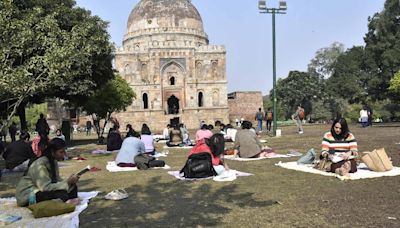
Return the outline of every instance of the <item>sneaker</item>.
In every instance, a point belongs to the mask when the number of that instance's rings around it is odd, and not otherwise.
[[[127,192],[123,189],[117,189],[112,191],[106,195],[105,196],[104,198],[106,199],[113,200],[121,200],[127,198],[128,196]]]
[[[303,131],[299,131],[299,134],[303,134],[304,132]]]

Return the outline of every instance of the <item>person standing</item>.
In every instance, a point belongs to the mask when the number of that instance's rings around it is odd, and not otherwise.
[[[366,106],[364,106],[363,109],[360,110],[360,121],[363,128],[367,127],[368,125],[368,112]]]
[[[17,126],[15,122],[12,122],[12,123],[9,128],[9,132],[11,139],[12,142],[15,142],[16,140],[16,135],[18,130]]]
[[[91,135],[92,127],[92,122],[89,120],[87,120],[86,125],[86,133],[87,137],[89,135]]]
[[[262,131],[262,122],[264,118],[264,112],[262,112],[261,108],[259,108],[257,114],[256,112],[255,120],[259,121],[258,122],[258,130],[261,131]]]
[[[303,107],[300,105],[299,104],[296,111],[292,116],[292,117],[293,120],[296,124],[298,128],[298,132],[299,134],[303,134],[304,133],[303,130],[302,122],[305,117],[305,113]]]
[[[265,116],[266,124],[267,131],[271,131],[271,127],[273,119],[273,113],[271,109],[269,108],[267,111]]]
[[[35,130],[39,133],[45,133],[47,136],[49,133],[50,129],[48,124],[45,118],[44,119],[44,114],[42,113],[40,113],[40,117],[37,121],[35,127],[36,125],[36,129]]]

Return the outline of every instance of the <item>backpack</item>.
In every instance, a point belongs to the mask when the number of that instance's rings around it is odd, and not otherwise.
[[[273,115],[272,112],[267,112],[267,115],[266,120],[272,120],[273,119]]]
[[[263,113],[262,112],[258,112],[257,115],[257,120],[262,120],[263,118]]]
[[[187,160],[185,165],[180,172],[184,174],[183,176],[186,178],[204,178],[217,175],[217,174],[213,167],[211,158],[212,159],[210,154],[206,152],[200,152],[202,153],[198,153],[190,155]]]
[[[302,120],[306,117],[305,116],[304,110],[300,110],[298,114],[299,119]]]

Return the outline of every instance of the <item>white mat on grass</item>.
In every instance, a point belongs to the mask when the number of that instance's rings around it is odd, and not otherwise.
[[[107,164],[106,169],[110,172],[118,172],[131,171],[135,171],[139,169],[136,167],[120,167],[116,165],[115,161],[109,161]],[[171,167],[167,165],[163,166],[165,167],[159,167],[149,168],[152,169],[170,169]]]
[[[179,146],[173,147],[169,147],[166,145],[162,148],[167,149],[190,149],[194,147],[192,146],[181,146],[183,147]]]
[[[287,155],[281,154],[276,154],[270,157],[266,157],[250,158],[244,158],[236,157],[233,155],[224,155],[224,159],[239,161],[251,161],[267,159],[272,158],[282,158],[295,157],[300,155],[295,155],[285,154]]]
[[[22,216],[22,219],[7,226],[8,227],[32,227],[55,228],[53,227],[62,228],[74,228],[79,227],[79,214],[88,207],[88,203],[91,198],[96,197],[98,193],[96,190],[91,192],[78,192],[78,196],[81,200],[81,204],[76,207],[74,212],[57,216],[43,218],[39,218],[35,219],[29,209],[25,207],[19,207],[17,206],[15,197],[9,198],[0,198],[0,214],[8,214]]]
[[[170,176],[171,175],[180,180],[190,181],[199,180],[213,179],[215,181],[227,181],[225,180],[231,181],[237,178],[231,179],[226,179],[223,177],[222,177],[223,175],[213,177],[201,178],[186,178],[180,175],[179,171],[169,171],[167,172]],[[254,175],[254,174],[243,172],[235,170],[230,169],[229,172],[230,173],[234,173],[238,177],[242,176],[243,177],[250,176]]]
[[[280,161],[279,163],[275,164],[277,166],[288,169],[311,173],[318,174],[326,176],[332,176],[336,177],[341,180],[352,180],[369,178],[373,178],[385,176],[395,176],[400,175],[400,167],[394,167],[392,170],[384,172],[376,172],[369,170],[365,164],[361,162],[357,168],[358,169],[356,173],[350,173],[349,176],[341,176],[337,174],[328,172],[326,172],[313,168],[313,165],[300,165],[296,163],[298,162],[286,162],[284,163]]]

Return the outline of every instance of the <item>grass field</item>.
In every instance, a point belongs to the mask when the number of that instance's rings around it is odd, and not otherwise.
[[[228,161],[229,166],[234,169],[255,174],[249,177],[240,177],[232,182],[216,182],[209,180],[190,182],[179,181],[167,174],[165,170],[153,170],[118,173],[108,173],[105,168],[107,161],[112,160],[112,156],[94,156],[89,153],[94,149],[106,147],[94,144],[92,140],[85,140],[81,136],[75,143],[73,153],[80,153],[89,160],[80,163],[73,160],[66,162],[69,166],[61,168],[61,174],[65,177],[89,164],[101,168],[101,171],[86,173],[78,184],[80,191],[101,191],[98,197],[92,200],[90,206],[80,215],[81,227],[256,227],[400,227],[400,176],[348,181],[341,181],[335,178],[284,169],[273,165],[279,161],[292,161],[298,158],[267,159],[251,162]],[[399,145],[395,144],[400,142],[400,125],[386,124],[364,129],[352,124],[350,128],[358,140],[359,150],[364,151],[384,147],[396,166],[400,166]],[[319,151],[323,134],[331,127],[327,125],[304,126],[304,135],[298,135],[294,126],[282,127],[282,138],[271,138],[264,133],[262,138],[267,140],[267,145],[273,148],[279,153],[285,153],[290,149],[295,149],[301,152],[314,148]],[[169,155],[163,160],[175,170],[181,169],[185,162],[188,150],[178,150],[170,149]],[[3,178],[0,184],[0,197],[13,196],[18,178]],[[108,201],[103,199],[104,195],[117,188],[125,188],[130,196],[122,201]]]

